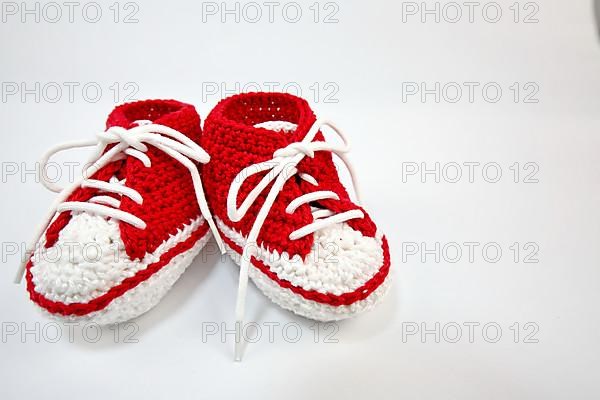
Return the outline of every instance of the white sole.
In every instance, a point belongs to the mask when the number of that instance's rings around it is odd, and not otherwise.
[[[333,321],[346,319],[367,311],[376,306],[385,295],[390,285],[390,275],[388,274],[382,284],[367,297],[350,305],[334,306],[310,300],[288,289],[282,287],[275,281],[271,279],[258,269],[252,265],[249,269],[249,276],[257,287],[270,299],[275,303],[283,308],[293,312],[298,315],[311,319],[319,321]],[[239,267],[241,260],[241,255],[225,243],[226,251]],[[225,235],[222,230],[220,234]]]
[[[51,313],[36,304],[37,308],[46,316],[62,322],[76,322],[95,323],[101,325],[106,325],[118,323],[130,320],[143,314],[157,305],[196,257],[211,237],[209,229],[205,235],[201,238],[189,249],[175,256],[164,266],[150,277],[122,295],[114,299],[104,309],[81,316],[67,316]]]

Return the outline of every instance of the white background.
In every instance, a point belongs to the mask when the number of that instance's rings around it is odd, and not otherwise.
[[[496,10],[477,5],[470,23],[467,6],[461,6],[462,19],[451,24],[456,12],[440,3],[440,22],[432,15],[409,15],[407,1],[337,1],[335,6],[318,3],[319,17],[315,23],[314,1],[298,2],[303,17],[294,24],[295,9],[276,7],[271,24],[267,8],[261,1],[262,19],[252,24],[257,9],[239,7],[239,22],[231,15],[208,15],[206,2],[152,1],[137,2],[136,24],[122,21],[134,8],[121,4],[117,23],[110,2],[101,2],[102,16],[97,24],[84,20],[81,2],[69,23],[68,8],[62,5],[62,18],[53,24],[56,12],[39,4],[40,22],[32,15],[4,15],[0,28],[2,103],[0,107],[2,178],[2,268],[0,283],[0,315],[3,336],[0,345],[0,398],[130,397],[169,398],[399,398],[594,398],[598,393],[599,346],[598,342],[600,178],[597,153],[600,146],[600,49],[591,1],[536,1],[532,7],[520,2],[517,23],[512,0],[498,2],[502,19],[492,24]],[[58,343],[49,343],[57,329],[28,302],[24,287],[10,283],[20,258],[7,249],[27,241],[53,198],[29,173],[46,147],[65,140],[88,138],[103,127],[107,113],[134,88],[136,98],[174,98],[195,104],[203,118],[226,91],[254,82],[267,91],[269,86],[299,88],[320,116],[331,118],[343,128],[353,143],[351,157],[358,172],[365,205],[389,238],[395,283],[384,303],[370,313],[337,325],[336,343],[324,343],[323,331],[315,344],[313,323],[277,308],[252,286],[247,300],[249,318],[262,326],[262,339],[248,346],[243,364],[232,363],[232,336],[202,338],[203,325],[217,323],[231,330],[238,271],[230,260],[203,253],[156,309],[135,320],[137,343],[125,343],[123,335],[134,329],[124,326],[118,339],[106,328],[97,344],[85,339],[82,325],[74,328],[73,344],[66,326]],[[459,261],[407,254],[405,246],[419,242],[432,249],[437,244],[479,242],[471,263],[465,248]],[[409,82],[425,83],[429,89],[455,82],[463,87],[463,98],[452,104],[455,92],[442,93],[438,103],[431,95],[402,97]],[[438,184],[433,175],[402,175],[412,165],[446,168]],[[502,248],[502,257],[495,263],[485,260],[480,249],[488,242]],[[482,175],[482,165],[496,162],[503,174],[497,183],[486,182],[495,174]],[[488,82],[503,90],[496,103],[484,98],[481,88]],[[296,344],[284,339],[282,326],[301,327],[302,337]],[[39,96],[6,93],[15,84],[35,88],[40,83]],[[537,183],[524,183],[525,163],[538,165]],[[537,263],[524,263],[526,242],[538,246]],[[463,165],[461,179],[454,184],[449,169],[453,162]],[[410,328],[435,330],[439,322],[439,335],[407,335]],[[524,103],[527,82],[538,90],[532,103]],[[471,184],[464,162],[480,162]],[[464,82],[479,83],[471,103]],[[87,84],[103,89],[99,98],[92,89],[84,97],[81,88]],[[494,344],[495,330],[482,331],[483,325],[502,328],[502,335]],[[78,83],[71,102],[65,82]],[[516,263],[510,246],[516,242],[522,247]],[[272,344],[265,323],[277,323]],[[83,160],[88,154],[70,154],[62,160]],[[517,161],[521,170],[517,184],[511,166]],[[455,325],[462,326],[462,337],[454,344]],[[323,23],[325,16],[335,11],[336,23]],[[472,344],[466,324],[476,322]],[[536,23],[522,22],[534,8]],[[63,87],[62,95],[52,91],[52,81]],[[521,88],[515,103],[514,82]],[[6,335],[16,325],[18,333]]]

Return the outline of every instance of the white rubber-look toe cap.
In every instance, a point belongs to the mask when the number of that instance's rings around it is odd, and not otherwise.
[[[58,241],[52,246],[46,249],[42,241],[34,253],[30,270],[33,289],[47,300],[68,305],[75,303],[87,303],[105,294],[111,289],[159,260],[168,250],[185,241],[205,222],[201,216],[182,227],[176,235],[172,235],[152,253],[147,253],[142,260],[131,260],[127,254],[121,237],[118,221],[85,213],[74,213],[68,224],[60,231]],[[124,321],[135,317],[152,308],[169,289],[189,265],[211,236],[208,232],[189,249],[172,258],[167,264],[145,281],[112,300],[106,308],[83,315],[58,315],[39,306],[46,313],[58,319],[71,321],[83,320],[106,324]]]
[[[338,296],[358,290],[376,275],[384,265],[384,256],[383,239],[378,235],[374,238],[363,235],[345,223],[341,223],[317,231],[311,252],[303,259],[299,256],[290,257],[287,253],[280,254],[276,251],[269,251],[262,247],[258,250],[256,257],[282,280],[288,281],[294,286],[307,291],[314,291],[328,295]],[[251,268],[248,275],[262,291],[277,304],[300,315],[313,319],[325,321],[345,319],[372,308],[385,294],[389,285],[389,274],[376,289],[365,298],[348,305],[336,306],[311,300],[280,285],[257,268]],[[222,221],[217,219],[218,228],[239,247],[243,248],[245,241],[243,236],[225,225]],[[239,265],[241,255],[228,246],[228,252]]]
[[[39,247],[34,254],[31,270],[35,291],[43,295],[46,299],[64,304],[79,303],[85,303],[104,294],[112,287],[116,286],[126,278],[134,275],[143,265],[138,262],[132,262],[126,254],[117,221],[84,213],[74,214],[66,226],[61,230],[57,242],[49,248]]]

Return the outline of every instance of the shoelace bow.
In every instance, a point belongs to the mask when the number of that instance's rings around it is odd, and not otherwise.
[[[240,171],[231,184],[227,200],[227,209],[229,219],[234,222],[240,221],[259,196],[272,181],[274,182],[252,226],[242,252],[235,314],[236,324],[235,361],[241,361],[242,355],[242,339],[241,330],[243,326],[249,269],[252,257],[256,257],[258,249],[257,239],[265,220],[277,197],[287,181],[298,173],[297,165],[306,157],[314,158],[315,152],[322,151],[329,151],[335,153],[344,163],[350,173],[357,199],[360,201],[354,170],[345,155],[349,150],[349,144],[344,134],[330,121],[320,119],[315,121],[302,141],[292,143],[274,152],[273,159],[249,166]],[[289,240],[296,240],[313,233],[328,226],[350,220],[364,217],[364,213],[357,209],[344,212],[337,214],[325,209],[312,210],[313,222],[294,231],[289,236]],[[290,202],[286,208],[286,213],[291,214],[302,205],[319,200],[331,199],[339,200],[339,196],[334,191],[314,191],[300,196]],[[254,175],[265,171],[269,171],[250,192],[237,209],[237,203],[238,193],[245,180]],[[322,126],[328,126],[343,140],[343,145],[332,144],[324,141],[312,141]],[[319,186],[317,180],[310,175],[300,172],[299,177],[315,186]]]
[[[109,128],[105,131],[97,134],[97,139],[64,143],[51,148],[41,159],[39,165],[40,178],[43,185],[50,190],[59,194],[42,223],[36,230],[34,237],[27,247],[25,256],[17,272],[15,282],[19,283],[22,279],[27,264],[37,244],[52,220],[55,214],[66,211],[84,211],[122,221],[144,230],[147,224],[137,216],[119,209],[120,201],[110,196],[102,195],[94,196],[86,202],[66,201],[71,194],[79,187],[95,188],[105,193],[112,193],[127,197],[141,205],[143,201],[141,194],[135,190],[125,186],[125,182],[113,180],[109,182],[88,178],[111,162],[123,159],[128,156],[136,158],[142,162],[145,167],[151,167],[151,160],[145,153],[148,149],[147,145],[153,146],[175,159],[189,170],[200,210],[209,225],[221,251],[224,252],[224,246],[206,201],[200,176],[196,163],[208,163],[211,157],[201,147],[181,132],[166,126],[143,120],[137,122],[138,126],[128,129],[116,126]],[[84,169],[81,177],[65,188],[59,186],[49,181],[45,173],[47,163],[54,154],[68,149],[85,147],[96,146],[96,150],[90,158],[90,166]],[[105,150],[110,145],[114,145],[111,149]]]

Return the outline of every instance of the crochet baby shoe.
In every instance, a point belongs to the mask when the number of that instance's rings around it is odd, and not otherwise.
[[[99,133],[94,140],[64,144],[50,150],[40,161],[42,181],[46,187],[60,194],[28,247],[29,251],[17,277],[18,282],[25,271],[28,292],[32,301],[49,314],[67,320],[84,320],[101,324],[121,322],[138,316],[156,305],[180,276],[209,239],[214,223],[208,210],[197,164],[209,162],[209,155],[198,145],[201,135],[200,118],[193,106],[172,100],[147,100],[117,106],[108,118],[106,131]],[[63,189],[48,180],[44,173],[49,157],[59,151],[82,146],[97,146],[81,178]]]
[[[236,316],[238,323],[243,321],[245,294],[248,276],[275,303],[302,316],[322,321],[344,319],[369,309],[381,299],[387,289],[390,261],[387,241],[364,210],[352,201],[339,179],[331,153],[337,154],[349,167],[344,155],[348,149],[346,141],[339,129],[330,122],[317,119],[305,100],[284,93],[249,93],[230,97],[220,102],[207,117],[201,144],[212,156],[212,161],[203,168],[203,178],[207,191],[207,199],[228,252],[241,267]],[[326,126],[344,140],[343,146],[327,142],[320,130]]]

